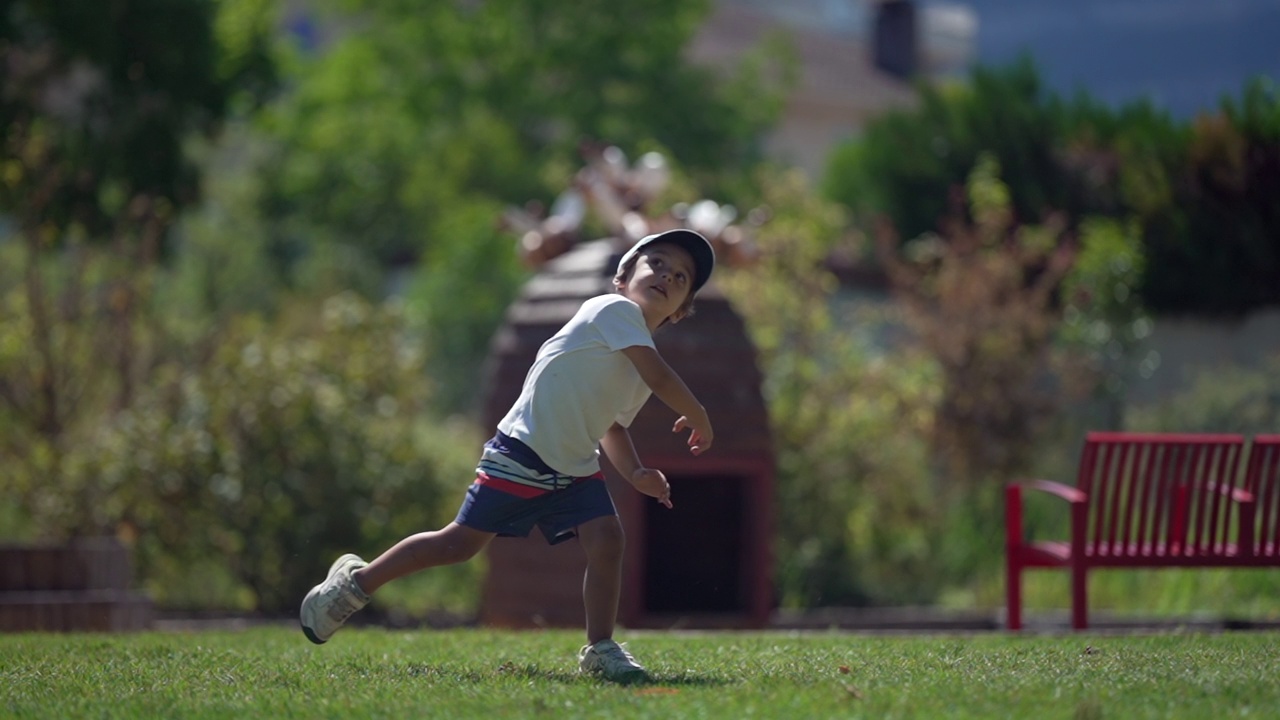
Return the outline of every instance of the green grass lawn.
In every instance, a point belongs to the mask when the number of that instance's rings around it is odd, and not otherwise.
[[[621,687],[576,675],[577,632],[403,631],[351,628],[324,646],[312,646],[297,630],[274,626],[251,630],[123,635],[0,635],[0,718],[235,718],[260,717],[405,718],[833,718],[1175,718],[1280,717],[1280,633],[1012,636],[1007,634],[910,636],[830,633],[623,633],[620,638],[654,676],[650,684]]]

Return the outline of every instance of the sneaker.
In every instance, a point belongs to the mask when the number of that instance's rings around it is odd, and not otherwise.
[[[611,639],[606,639],[583,647],[579,654],[579,668],[581,673],[598,674],[611,681],[623,683],[640,681],[648,678],[647,672],[622,646]]]
[[[368,564],[355,554],[345,554],[337,559],[330,568],[326,580],[311,589],[302,602],[300,613],[300,623],[304,633],[310,641],[316,644],[322,644],[329,640],[353,613],[366,605],[370,598],[359,587],[352,576],[352,572]]]

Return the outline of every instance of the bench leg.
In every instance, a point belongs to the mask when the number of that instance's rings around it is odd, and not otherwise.
[[[1010,630],[1020,630],[1022,626],[1022,592],[1021,582],[1022,568],[1010,559],[1006,564],[1007,627]]]
[[[1082,564],[1076,564],[1071,567],[1072,582],[1072,627],[1076,630],[1083,630],[1088,628],[1087,605],[1087,568]]]

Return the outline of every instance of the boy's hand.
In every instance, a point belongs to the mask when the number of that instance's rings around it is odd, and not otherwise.
[[[663,473],[657,470],[643,467],[634,471],[629,480],[637,490],[644,494],[654,497],[662,504],[669,509],[673,507],[670,498],[670,486]]]
[[[708,419],[700,426],[693,424],[686,416],[682,416],[676,420],[672,432],[680,432],[686,428],[691,429],[687,443],[693,455],[699,455],[712,447],[714,433]]]

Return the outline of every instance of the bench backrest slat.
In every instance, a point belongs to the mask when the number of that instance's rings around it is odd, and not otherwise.
[[[1083,448],[1077,486],[1089,496],[1089,505],[1086,553],[1101,556],[1182,556],[1214,554],[1224,552],[1233,526],[1229,503],[1224,498],[1225,490],[1239,483],[1239,466],[1245,441],[1242,435],[1169,433],[1089,433]]]
[[[1218,448],[1218,459],[1209,456],[1204,461],[1213,468],[1198,475],[1195,482],[1198,499],[1196,504],[1198,517],[1195,535],[1195,547],[1197,554],[1221,554],[1229,540],[1218,530],[1227,528],[1229,522],[1221,516],[1230,508],[1224,500],[1224,491],[1237,483],[1238,465],[1243,446]]]
[[[1246,489],[1255,495],[1257,517],[1254,541],[1254,552],[1255,556],[1270,557],[1280,556],[1280,435],[1259,435],[1254,438],[1250,449],[1247,473]]]
[[[1168,453],[1153,452],[1152,448],[1146,447],[1144,451],[1146,457],[1144,462],[1142,476],[1143,480],[1139,511],[1142,515],[1144,521],[1139,525],[1138,538],[1145,539],[1153,537],[1162,537],[1168,532],[1167,521],[1171,506],[1169,499],[1170,494],[1166,477],[1172,464]]]
[[[1113,536],[1112,542],[1124,543],[1127,539],[1141,536],[1137,529],[1143,509],[1141,499],[1140,488],[1145,475],[1142,471],[1143,457],[1143,448],[1127,445],[1122,448],[1122,453],[1119,459],[1121,469],[1131,475],[1132,479],[1126,486],[1124,494],[1123,507],[1132,508],[1137,511],[1120,513],[1119,536]],[[1135,516],[1139,516],[1136,524]]]
[[[1183,464],[1181,448],[1175,446],[1164,452],[1153,446],[1143,446],[1148,459],[1145,465],[1148,491],[1142,498],[1144,507],[1138,509],[1151,514],[1150,532],[1144,531],[1139,537],[1140,541],[1149,543],[1154,554],[1164,555],[1168,545],[1165,541],[1173,532],[1173,526],[1175,485],[1174,480]]]

